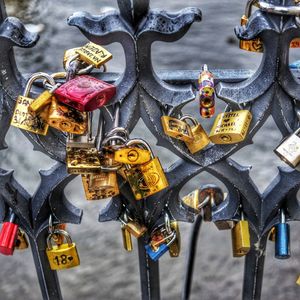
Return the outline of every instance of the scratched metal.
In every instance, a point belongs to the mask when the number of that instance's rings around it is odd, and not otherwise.
[[[141,117],[158,141],[158,145],[167,148],[180,157],[166,172],[170,187],[140,202],[135,201],[128,185],[121,181],[121,195],[113,198],[99,216],[99,222],[117,220],[124,203],[136,218],[145,223],[149,231],[163,221],[163,212],[166,205],[174,218],[184,222],[194,222],[194,216],[180,205],[179,193],[184,184],[203,171],[207,171],[225,184],[229,193],[224,202],[213,210],[213,220],[240,220],[238,208],[242,203],[244,213],[250,224],[252,248],[245,260],[245,272],[243,290],[243,299],[260,299],[262,285],[266,242],[268,232],[273,225],[279,222],[278,209],[285,206],[288,213],[287,220],[300,220],[300,211],[296,196],[300,183],[300,172],[284,167],[262,195],[249,176],[249,167],[241,166],[229,157],[252,142],[252,138],[271,115],[282,134],[286,136],[298,128],[299,124],[294,105],[299,101],[299,83],[288,67],[289,44],[292,39],[300,35],[299,27],[294,16],[282,16],[256,10],[245,27],[237,27],[235,31],[239,38],[247,40],[260,37],[264,44],[264,52],[260,67],[255,73],[247,70],[216,70],[218,97],[228,104],[228,109],[249,109],[253,116],[247,139],[237,145],[213,145],[192,156],[182,142],[164,136],[160,120],[162,114],[180,115],[183,107],[195,99],[197,71],[182,71],[155,73],[151,60],[151,44],[156,41],[173,42],[183,37],[193,23],[201,21],[201,11],[196,8],[188,8],[173,14],[149,8],[149,0],[118,0],[119,9],[98,15],[80,12],[74,14],[68,18],[69,25],[77,27],[90,40],[104,46],[118,41],[125,50],[125,70],[121,77],[116,74],[96,75],[116,84],[117,94],[109,105],[102,110],[105,119],[106,131],[112,128],[115,104],[120,103],[121,112],[119,125],[125,127],[130,132]],[[69,203],[63,193],[65,185],[75,177],[67,174],[64,166],[65,150],[65,135],[52,129],[46,138],[22,131],[33,144],[35,150],[41,151],[58,162],[50,170],[41,172],[41,184],[32,198],[13,177],[13,173],[0,169],[0,221],[4,220],[9,206],[16,214],[21,226],[29,236],[43,299],[62,299],[56,272],[50,270],[45,253],[45,244],[49,215],[53,213],[55,222],[80,223],[82,211]],[[39,37],[27,31],[18,19],[6,16],[4,1],[0,0],[0,126],[0,149],[6,148],[5,139],[17,96],[24,89],[25,79],[18,71],[14,58],[13,47],[34,47]],[[142,299],[160,299],[158,263],[150,261],[144,250],[145,239],[139,239],[139,252]],[[276,5],[289,6],[295,3],[291,0],[264,1]]]

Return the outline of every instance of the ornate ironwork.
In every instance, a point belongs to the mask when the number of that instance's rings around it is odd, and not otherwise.
[[[247,138],[241,143],[233,145],[213,145],[194,155],[190,154],[182,143],[164,135],[160,121],[162,114],[167,112],[179,116],[183,107],[195,98],[197,71],[161,73],[156,74],[151,63],[151,46],[154,41],[172,42],[181,38],[188,30],[192,23],[201,21],[201,11],[196,8],[188,8],[172,14],[162,11],[149,9],[149,0],[117,0],[120,11],[114,10],[96,16],[81,12],[73,14],[68,20],[69,25],[76,26],[90,40],[98,44],[105,45],[117,42],[121,44],[125,51],[126,68],[120,78],[115,74],[94,74],[117,84],[117,94],[111,103],[102,110],[105,121],[105,130],[112,129],[115,104],[120,103],[120,125],[131,131],[141,117],[160,145],[167,148],[180,157],[166,172],[170,187],[140,203],[135,201],[127,184],[121,185],[121,196],[114,197],[99,216],[99,222],[118,220],[124,202],[130,211],[150,229],[162,221],[164,209],[167,205],[174,219],[185,222],[194,222],[194,216],[180,205],[179,192],[186,182],[203,171],[209,172],[225,184],[229,192],[227,198],[213,212],[213,221],[224,220],[240,220],[239,207],[242,203],[244,213],[250,223],[252,247],[245,260],[245,271],[243,291],[243,299],[260,299],[262,285],[265,251],[268,232],[273,225],[279,222],[278,209],[285,206],[288,213],[288,220],[298,220],[300,215],[296,194],[300,185],[300,172],[281,167],[277,176],[262,195],[249,177],[249,168],[241,166],[229,157],[235,152],[251,143],[253,137],[270,115],[273,119],[284,137],[298,128],[297,104],[300,99],[299,84],[288,67],[289,42],[300,34],[297,18],[293,15],[285,16],[258,10],[254,13],[246,26],[235,28],[238,38],[249,40],[258,37],[262,39],[264,46],[263,60],[255,73],[250,71],[216,70],[218,97],[228,104],[228,109],[251,109],[253,118]],[[41,151],[57,161],[56,165],[49,170],[41,172],[41,183],[32,198],[14,178],[12,172],[0,169],[0,221],[4,221],[9,206],[15,212],[23,229],[28,234],[42,292],[43,299],[62,299],[55,270],[51,272],[45,253],[45,245],[49,215],[54,214],[54,222],[80,223],[82,211],[69,203],[63,193],[65,185],[75,177],[66,173],[64,162],[65,156],[65,135],[51,129],[46,138],[22,131],[33,144],[35,150]],[[0,149],[6,149],[5,139],[16,99],[23,89],[25,80],[18,71],[14,58],[13,47],[32,47],[38,42],[38,36],[27,31],[18,19],[6,16],[4,1],[0,0],[0,88]],[[145,241],[142,237],[139,241],[139,253],[142,291],[142,299],[160,299],[158,263],[149,260],[145,252]],[[295,5],[293,0],[270,0],[265,2],[273,5],[290,6]],[[183,298],[188,299],[188,282]]]

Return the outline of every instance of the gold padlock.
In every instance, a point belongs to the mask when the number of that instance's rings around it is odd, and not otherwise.
[[[54,230],[53,233],[49,234],[47,241],[47,247],[46,252],[50,266],[51,270],[57,270],[66,269],[78,266],[80,262],[76,246],[72,241],[71,237],[66,231],[62,230]],[[59,246],[55,245],[52,245],[52,234],[58,234],[64,236],[67,242]]]
[[[101,171],[95,174],[88,174],[82,175],[82,180],[86,198],[88,200],[99,200],[109,198],[115,196],[119,194],[119,189],[118,185],[116,172],[105,172]]]
[[[122,224],[121,227],[122,235],[123,245],[125,250],[129,252],[130,252],[134,249],[133,248],[132,240],[130,232],[126,229],[125,225]]]
[[[203,128],[197,120],[191,116],[185,115],[179,120],[186,122],[186,120],[190,120],[193,124],[192,128],[191,126],[191,131],[193,136],[193,140],[190,142],[191,141],[185,142],[185,143],[191,153],[193,154],[201,150],[207,146],[210,142],[210,140],[207,134]]]
[[[136,200],[140,200],[147,197],[159,192],[164,189],[168,187],[168,182],[165,174],[158,157],[154,157],[154,155],[149,145],[145,141],[141,140],[131,140],[126,143],[126,146],[136,145],[137,141],[142,144],[150,151],[151,155],[151,160],[144,164],[132,167],[128,167],[126,171],[125,169],[125,174],[129,183]]]
[[[296,281],[296,284],[300,286],[300,275],[299,275]]]
[[[80,47],[74,48],[69,49],[64,52],[63,65],[64,69],[65,69],[68,67],[66,66],[68,61],[72,59],[72,58],[76,56],[77,57],[78,57],[78,53],[77,55],[76,50],[78,50],[81,48]]]
[[[274,150],[275,154],[279,156],[283,161],[293,168],[297,167],[297,166],[300,162],[300,138],[299,134],[300,132],[300,128],[299,128],[291,135],[283,140],[278,147]]]
[[[176,232],[176,237],[173,243],[171,243],[169,247],[169,251],[170,257],[177,257],[180,255],[181,245],[181,238],[180,234],[179,225],[177,221],[174,220],[170,222],[171,229]]]
[[[66,150],[66,160],[67,170],[69,174],[93,174],[98,173],[101,171],[101,167],[100,162],[98,151],[96,148],[73,148],[67,147]]]
[[[117,162],[125,164],[129,164],[133,165],[142,164],[149,162],[151,159],[151,153],[147,150],[136,147],[126,147],[115,151],[114,154],[114,160]]]
[[[193,135],[190,126],[185,122],[180,120],[173,117],[166,116],[162,116],[161,119],[162,124],[163,128],[165,134],[173,138],[175,138],[181,140],[185,142],[192,142],[193,140]]]
[[[22,250],[27,249],[29,245],[28,240],[24,231],[19,228],[18,230],[17,237],[15,244],[15,249],[18,250]]]
[[[201,209],[199,209],[199,189],[196,189],[187,195],[182,198],[182,204],[187,207],[193,210],[194,213],[199,214],[201,211]]]
[[[132,235],[136,238],[140,238],[142,236],[147,232],[147,228],[143,225],[142,225],[135,221],[131,219],[128,219],[127,221],[121,218],[120,219],[122,224],[124,225],[126,230]]]
[[[15,109],[11,121],[11,125],[40,135],[46,135],[49,127],[45,121],[43,120],[41,116],[36,115],[29,110],[30,105],[34,102],[34,99],[30,98],[29,97],[30,90],[33,83],[37,80],[42,78],[47,80],[51,84],[55,85],[55,81],[52,77],[45,73],[36,73],[31,76],[27,83],[24,91],[23,96],[18,96],[16,103]]]
[[[274,227],[273,226],[269,233],[268,238],[270,241],[275,242],[276,232],[276,228]]]
[[[231,231],[232,235],[232,243],[233,257],[240,257],[244,256],[249,252],[251,247],[250,238],[249,225],[248,221],[242,219],[237,223]]]
[[[52,97],[51,103],[47,120],[48,125],[59,130],[65,132],[76,134],[83,134],[87,131],[88,125],[88,121],[86,112],[80,112],[75,109],[65,105],[58,102],[55,97]]]
[[[92,65],[96,68],[98,68],[105,64],[108,61],[112,59],[112,54],[104,48],[99,45],[98,45],[94,43],[90,42],[88,43],[82,47],[75,49],[75,53],[79,55],[79,59],[85,62],[90,65]]]
[[[227,112],[219,114],[215,120],[209,136],[210,140],[215,144],[232,144],[240,142],[244,140],[247,134],[252,118],[252,114],[247,110],[241,110],[237,111]]]

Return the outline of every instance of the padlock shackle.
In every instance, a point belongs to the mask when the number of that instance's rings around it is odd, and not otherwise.
[[[102,147],[107,146],[108,146],[109,142],[121,141],[123,144],[122,146],[126,144],[126,140],[123,137],[116,135],[112,136],[110,136],[105,138],[102,143]],[[119,146],[115,144],[116,145],[110,145],[113,146]]]
[[[248,0],[246,4],[245,11],[245,15],[247,19],[250,18],[250,17],[252,13],[252,6],[256,3],[257,5],[259,1],[257,0]]]
[[[55,235],[63,235],[65,238],[67,242],[69,247],[73,246],[72,245],[72,241],[71,237],[67,231],[60,229],[55,229],[53,232],[48,235],[47,240],[47,246],[48,250],[52,250],[53,248],[51,241],[52,237]]]
[[[88,65],[87,63],[87,67],[79,69],[78,70],[78,65],[76,68],[76,74],[80,75],[89,74],[94,68],[94,66],[92,65]],[[80,61],[77,59],[81,56],[78,54],[76,54],[72,56],[66,61],[65,68],[65,70],[67,70],[69,69],[72,62],[76,60]],[[85,62],[84,64],[86,64]]]
[[[279,214],[280,212],[280,223],[285,224],[286,222],[286,216],[284,210],[285,209],[280,209]]]
[[[33,84],[36,80],[43,78],[46,79],[53,87],[56,83],[55,81],[49,74],[42,72],[38,72],[33,74],[32,74],[28,80],[25,87],[23,94],[24,97],[29,97],[29,94]]]
[[[151,159],[154,159],[155,157],[153,152],[150,146],[145,140],[141,139],[131,139],[127,141],[125,145],[126,146],[131,147],[129,146],[138,145],[136,146],[140,145],[143,145],[145,149],[149,151],[151,156]]]
[[[168,212],[165,212],[164,216],[165,226],[166,231],[169,236],[172,232],[171,224],[170,220],[170,216],[169,216]]]
[[[199,123],[193,116],[189,115],[185,115],[183,116],[178,120],[186,122],[186,120],[188,120],[192,122],[193,126],[195,126],[199,125]]]
[[[114,128],[106,134],[106,137],[109,137],[115,135],[120,134],[120,133],[124,135],[124,138],[128,139],[129,137],[128,131],[123,127],[116,127]]]

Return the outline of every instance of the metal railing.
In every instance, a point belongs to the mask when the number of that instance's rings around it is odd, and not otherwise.
[[[164,135],[160,121],[163,109],[168,108],[175,116],[180,114],[183,107],[195,98],[198,71],[181,71],[154,73],[151,60],[151,45],[155,40],[173,42],[185,35],[192,23],[201,21],[201,11],[196,8],[183,9],[177,15],[149,9],[149,0],[118,0],[119,11],[111,11],[98,16],[93,16],[87,13],[76,13],[68,19],[69,25],[77,27],[91,42],[103,45],[119,42],[125,50],[125,71],[118,80],[118,74],[94,74],[100,78],[116,84],[118,92],[111,103],[102,110],[105,121],[105,131],[113,127],[113,114],[116,103],[120,103],[120,125],[130,132],[141,117],[161,145],[178,155],[180,159],[166,171],[170,187],[145,200],[145,208],[134,200],[126,185],[122,186],[120,196],[114,197],[99,217],[100,222],[118,220],[122,207],[121,202],[125,201],[133,215],[138,215],[150,230],[161,218],[166,204],[175,220],[192,223],[195,216],[180,205],[179,192],[186,182],[203,171],[208,172],[224,183],[228,190],[228,196],[213,214],[213,220],[240,220],[239,207],[241,203],[250,225],[252,247],[245,260],[243,299],[260,299],[262,284],[267,236],[271,228],[279,222],[278,210],[283,207],[287,210],[287,220],[298,220],[300,215],[296,194],[300,185],[300,172],[282,167],[279,173],[262,195],[249,177],[249,170],[233,161],[230,156],[252,142],[253,137],[271,114],[283,136],[287,136],[300,126],[297,114],[300,97],[300,87],[289,68],[289,42],[300,35],[297,18],[299,9],[292,0],[272,0],[261,3],[261,9],[254,12],[247,25],[235,31],[239,38],[248,40],[260,37],[264,46],[263,58],[257,72],[237,70],[214,70],[218,84],[217,96],[228,104],[229,109],[249,109],[253,116],[248,136],[242,143],[231,145],[213,145],[193,155],[179,142]],[[66,135],[51,129],[46,138],[31,133],[23,132],[36,148],[58,162],[49,171],[41,173],[41,183],[34,195],[30,196],[15,179],[12,172],[0,169],[0,221],[4,220],[9,207],[17,216],[21,227],[28,235],[42,293],[43,299],[62,299],[60,288],[56,272],[51,270],[45,253],[49,216],[53,214],[55,222],[80,224],[82,211],[69,203],[63,192],[65,186],[75,177],[66,173],[65,163],[65,153]],[[0,0],[0,7],[0,141],[0,149],[5,149],[5,139],[17,97],[24,88],[25,80],[17,70],[12,47],[33,47],[38,39],[37,35],[29,33],[18,19],[6,16],[4,1]],[[160,299],[158,262],[150,260],[145,251],[146,238],[140,238],[138,242],[142,299]],[[186,278],[186,289],[191,281],[191,269]],[[189,291],[185,289],[183,299],[188,298]],[[193,252],[190,258],[190,267],[193,263]],[[289,5],[293,13],[288,15]],[[200,217],[196,224],[202,223]]]

